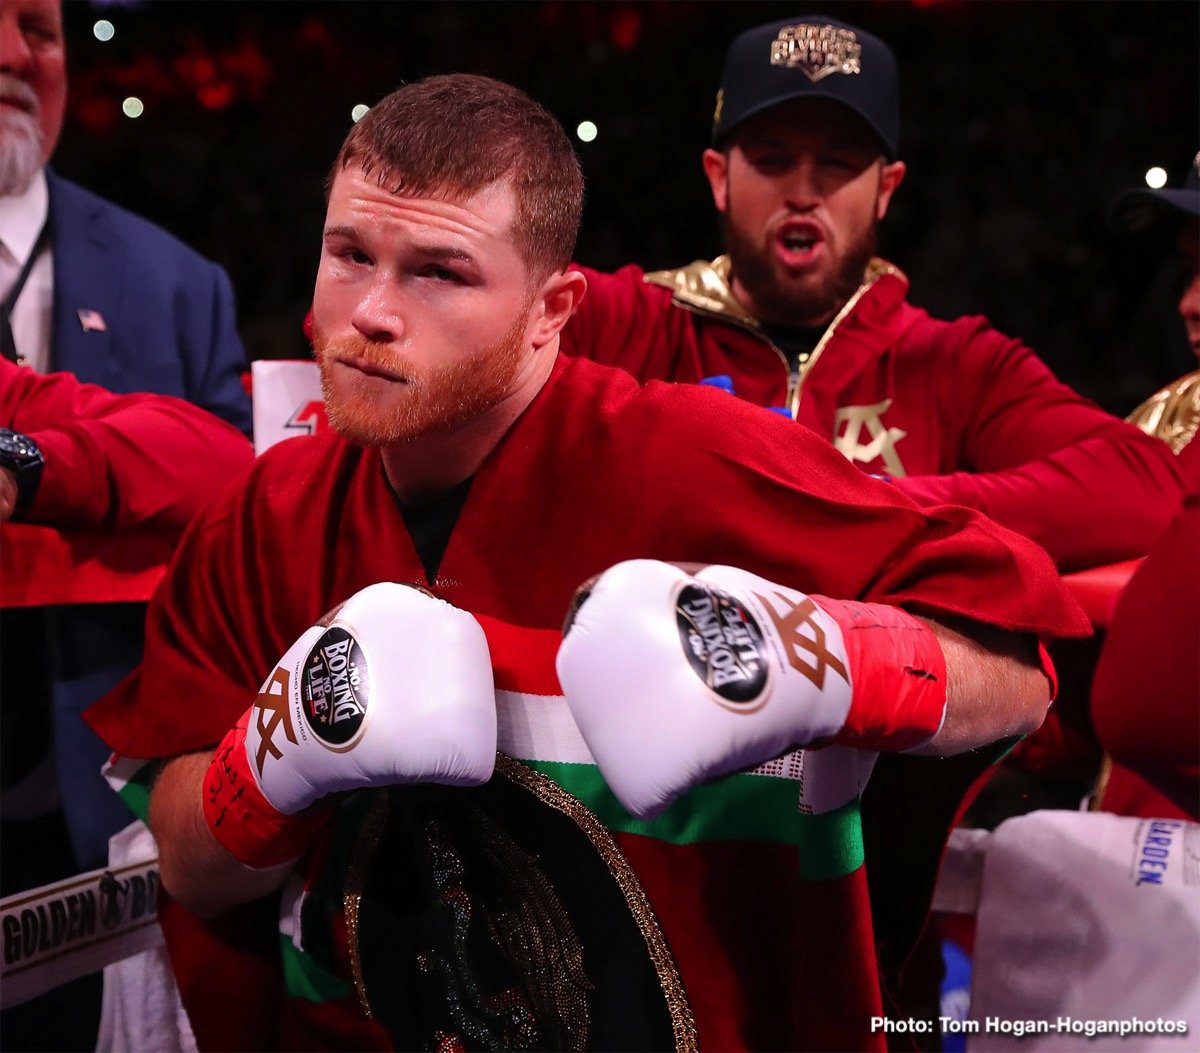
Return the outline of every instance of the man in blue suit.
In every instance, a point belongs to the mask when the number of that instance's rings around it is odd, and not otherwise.
[[[244,350],[236,331],[233,291],[226,273],[163,230],[60,177],[47,166],[61,132],[66,102],[66,68],[60,0],[4,0],[0,13],[0,352],[40,372],[65,371],[116,392],[154,392],[188,399],[250,434],[251,406],[241,379],[246,366]],[[105,604],[46,609],[58,785],[77,865],[85,869],[105,863],[108,837],[132,818],[105,785],[98,771],[108,752],[78,716],[138,662],[142,645],[143,604]],[[6,611],[6,646],[20,639]]]

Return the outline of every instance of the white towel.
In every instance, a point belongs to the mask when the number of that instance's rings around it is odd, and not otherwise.
[[[154,1051],[158,1053],[196,1053],[197,1045],[174,979],[166,949],[160,938],[156,946],[104,967],[102,1010],[96,1047],[97,1053],[129,1053],[133,1051]],[[156,846],[148,828],[138,820],[112,837],[109,844],[109,866],[117,867],[130,860],[156,856]]]
[[[970,1052],[1013,1050],[1029,1053],[1046,1050],[1130,1053],[1200,1049],[1200,825],[1172,820],[1137,819],[1106,814],[1046,810],[1006,820],[987,838],[974,950],[970,1017],[981,1029],[967,1039]],[[1104,1033],[1111,1026],[1128,1028],[1128,1034]]]

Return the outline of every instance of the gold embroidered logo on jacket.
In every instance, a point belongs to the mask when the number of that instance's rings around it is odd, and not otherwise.
[[[840,407],[835,411],[833,445],[851,462],[868,463],[880,457],[888,474],[897,477],[904,477],[906,473],[895,446],[908,433],[897,427],[887,427],[881,418],[893,402],[890,398],[871,405]],[[864,427],[868,436],[867,442],[861,441]]]

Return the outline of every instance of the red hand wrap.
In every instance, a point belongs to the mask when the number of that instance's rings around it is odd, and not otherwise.
[[[928,625],[900,608],[879,604],[837,600],[821,596],[810,597],[837,622],[841,629],[846,649],[853,692],[849,714],[835,741],[841,744],[872,750],[902,751],[924,745],[941,729],[947,698],[945,657],[936,635]]]
[[[249,710],[218,746],[205,777],[203,788],[203,809],[208,826],[217,840],[245,865],[257,869],[266,869],[296,860],[308,848],[330,813],[329,806],[310,809],[293,816],[285,815],[274,808],[261,792],[252,772],[245,745],[245,734]]]

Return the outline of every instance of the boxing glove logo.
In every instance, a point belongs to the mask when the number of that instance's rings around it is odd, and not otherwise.
[[[782,614],[766,595],[754,594],[769,616],[785,649],[788,664],[812,683],[819,692],[825,689],[826,670],[830,670],[849,685],[850,676],[843,661],[828,645],[829,633],[818,618],[819,609],[811,598],[803,596],[798,603],[781,592],[776,592],[776,600],[785,607]]]
[[[676,621],[684,653],[696,674],[727,708],[740,712],[753,712],[764,702],[769,669],[762,631],[752,615],[737,601],[725,593],[689,583],[681,589],[676,600]]]
[[[358,643],[345,629],[336,626],[330,628],[323,634],[309,653],[304,665],[300,690],[301,705],[307,724],[319,741],[335,749],[343,749],[353,742],[362,726],[369,698],[369,678],[366,660]]]

